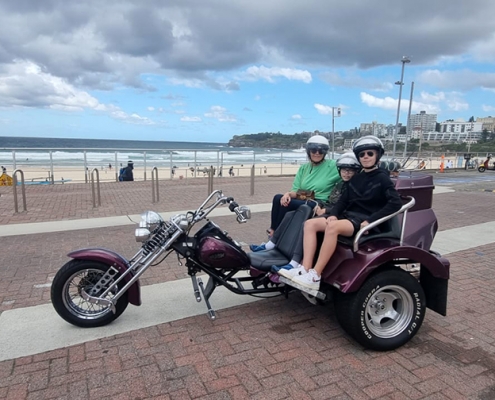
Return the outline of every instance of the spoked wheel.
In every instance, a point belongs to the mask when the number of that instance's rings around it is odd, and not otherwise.
[[[417,279],[405,271],[397,269],[383,271],[371,277],[361,288],[358,292],[350,294],[338,294],[335,302],[336,316],[344,330],[363,346],[374,350],[385,351],[397,348],[408,342],[417,332],[422,324],[426,308],[426,302],[423,290]]]
[[[56,311],[63,319],[72,324],[81,327],[96,327],[106,325],[120,316],[124,311],[128,304],[128,300],[127,293],[120,297],[115,306],[116,312],[114,313],[109,306],[102,304],[94,304],[83,298],[83,292],[88,293],[95,285],[105,273],[109,269],[108,265],[99,262],[80,260],[72,260],[63,266],[56,275],[53,281],[51,289],[51,297],[52,303]],[[111,299],[117,291],[117,288],[106,295],[106,299]],[[96,296],[100,296],[107,287],[100,289]]]

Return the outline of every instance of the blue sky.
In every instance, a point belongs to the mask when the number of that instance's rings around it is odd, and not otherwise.
[[[495,116],[495,26],[487,22],[486,15],[495,15],[495,2],[484,0],[449,0],[425,1],[383,0],[379,2],[322,0],[294,1],[195,0],[143,1],[118,0],[69,2],[60,0],[4,0],[0,5],[0,135],[210,142],[226,142],[235,135],[266,132],[332,131],[331,107],[340,107],[343,115],[335,120],[335,131],[348,130],[366,122],[395,124],[399,86],[394,83],[400,80],[402,56],[408,56],[412,62],[405,65],[400,122],[406,122],[412,80],[415,84],[412,112],[425,111],[438,114],[438,121],[461,118]]]

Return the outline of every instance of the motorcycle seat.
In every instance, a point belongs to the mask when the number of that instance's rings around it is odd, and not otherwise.
[[[306,205],[301,205],[297,210],[287,213],[284,219],[289,218],[291,219],[286,228],[281,232],[274,249],[257,252],[247,253],[251,263],[251,266],[259,270],[266,271],[270,271],[272,265],[282,266],[288,264],[292,258],[293,254],[300,231],[303,229],[303,223],[311,216],[313,211],[311,206]]]

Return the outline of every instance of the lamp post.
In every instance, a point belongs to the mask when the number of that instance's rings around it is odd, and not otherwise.
[[[403,80],[405,64],[410,62],[410,61],[409,57],[405,56],[403,56],[401,60],[402,65],[401,74],[401,78],[399,82],[396,82],[396,84],[399,84],[399,91],[398,104],[396,120],[394,135],[393,146],[393,152],[392,157],[395,158],[398,129],[399,120],[400,112],[400,108],[402,92]]]
[[[332,107],[332,159],[334,159],[334,133],[335,135],[334,128],[335,110],[336,108],[337,110],[337,115],[335,116],[340,117],[341,115],[341,108],[339,107],[333,107],[332,105],[331,109]]]
[[[407,157],[406,156],[407,150],[407,137],[410,124],[410,120],[411,112],[413,97],[414,86],[414,82],[412,82],[411,85],[410,101],[409,102],[408,114],[406,130],[405,144],[404,147],[403,158]]]

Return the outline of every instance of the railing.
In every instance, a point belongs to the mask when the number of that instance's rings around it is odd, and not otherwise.
[[[403,245],[404,234],[406,222],[407,215],[407,211],[415,205],[415,200],[412,196],[407,196],[409,202],[402,206],[398,211],[394,213],[381,218],[367,225],[359,230],[356,234],[353,241],[353,251],[357,252],[359,248],[359,241],[364,234],[373,228],[393,218],[399,214],[404,213],[402,221],[400,236],[400,245]]]

